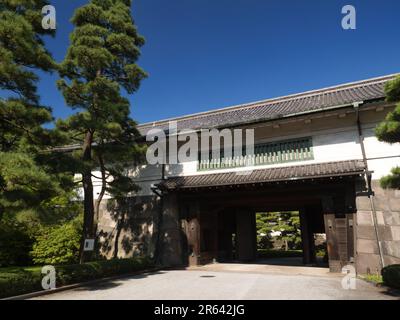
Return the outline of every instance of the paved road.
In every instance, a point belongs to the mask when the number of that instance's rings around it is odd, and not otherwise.
[[[323,299],[399,299],[399,297],[393,297],[385,291],[361,280],[357,280],[357,290],[343,290],[341,284],[341,277],[335,276],[316,276],[292,274],[222,271],[196,270],[175,270],[173,271],[162,271],[150,274],[129,277],[90,286],[39,297],[35,299],[77,299],[81,300],[116,299],[148,300],[161,299],[181,300],[186,299],[194,300],[201,299],[244,299],[314,299],[318,300]]]

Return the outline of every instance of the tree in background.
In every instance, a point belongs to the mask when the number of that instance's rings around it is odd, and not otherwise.
[[[49,2],[42,0],[1,0],[0,6],[0,177],[0,265],[27,265],[32,263],[30,252],[37,236],[48,228],[67,223],[81,213],[80,205],[73,190],[73,172],[70,159],[61,153],[54,153],[50,150],[56,145],[64,143],[63,137],[54,130],[46,128],[42,125],[53,121],[51,109],[40,104],[40,99],[37,93],[37,83],[39,79],[35,71],[51,72],[57,67],[50,54],[44,46],[43,38],[49,31],[44,30],[41,25],[42,18],[41,9]]]
[[[73,264],[79,262],[79,251],[81,236],[81,217],[77,217],[77,218],[62,224],[51,226],[41,227],[39,232],[34,237],[35,242],[30,253],[32,259],[35,264]]]
[[[38,78],[34,71],[35,69],[47,72],[51,72],[56,66],[51,56],[44,46],[42,36],[49,32],[41,28],[41,8],[48,3],[43,0],[2,0],[0,4],[0,88],[2,95],[0,102],[0,218],[6,213],[14,214],[26,210],[40,210],[44,202],[61,193],[71,184],[72,179],[70,175],[58,172],[53,166],[53,162],[49,161],[46,155],[41,154],[42,150],[51,146],[56,141],[56,136],[53,131],[42,127],[46,123],[52,121],[51,109],[40,104],[36,86]]]
[[[266,213],[257,213],[256,217],[257,235],[258,245],[260,249],[268,249],[273,248],[274,241],[279,240],[285,244],[285,250],[302,248],[301,247],[300,218],[298,212],[270,212]],[[280,234],[276,236],[270,235],[274,232],[279,232]]]
[[[70,37],[71,43],[65,58],[60,67],[60,75],[62,79],[57,82],[68,105],[77,112],[64,121],[58,121],[57,127],[65,133],[71,143],[81,144],[81,149],[72,155],[81,162],[78,171],[81,175],[84,195],[84,218],[83,239],[95,238],[98,212],[101,199],[106,191],[115,194],[128,193],[136,190],[136,186],[128,176],[125,167],[126,163],[132,165],[143,150],[135,142],[139,135],[135,127],[136,123],[130,117],[130,105],[128,100],[122,96],[121,90],[125,90],[128,94],[134,93],[139,87],[141,81],[147,74],[135,64],[141,52],[139,48],[144,44],[144,39],[138,34],[131,15],[131,0],[94,0],[76,10],[72,19],[75,28]],[[99,178],[102,183],[101,191],[95,205],[92,178]],[[81,243],[81,263],[86,259]],[[96,170],[100,172],[99,177],[92,173]]]
[[[377,126],[376,131],[376,135],[380,141],[388,142],[392,144],[400,142],[400,76],[397,76],[394,80],[388,83],[385,88],[386,98],[387,102],[399,102],[393,111],[388,113],[384,121]],[[400,189],[400,167],[396,167],[391,170],[391,174],[382,178],[381,180],[381,184],[383,188],[389,188]]]

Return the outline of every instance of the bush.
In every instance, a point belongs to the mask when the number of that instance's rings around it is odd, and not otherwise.
[[[257,248],[260,249],[272,249],[273,247],[273,242],[269,236],[267,235],[265,236],[257,236]]]
[[[400,264],[396,264],[394,265],[390,265],[383,268],[381,272],[384,284],[390,287],[400,289]]]
[[[79,258],[79,251],[81,236],[78,223],[74,221],[55,227],[43,227],[36,237],[31,254],[34,264],[58,264],[77,263]]]
[[[40,272],[40,268],[34,271],[27,271],[22,268],[16,270],[2,272],[0,268],[0,298],[17,295],[25,293],[38,291],[42,290],[41,283],[42,276]]]
[[[273,250],[263,249],[259,249],[257,253],[259,258],[266,258],[264,259],[275,258],[294,257],[302,257],[303,255],[302,251],[300,250],[287,250],[289,251],[281,250]]]
[[[76,283],[88,281],[116,275],[125,274],[136,271],[140,271],[149,268],[153,266],[152,261],[146,257],[137,257],[128,259],[116,259],[91,262],[80,264],[56,266],[56,286],[58,287]],[[41,283],[42,279],[41,268],[35,268],[31,270],[25,270],[21,268],[14,270],[9,270],[2,271],[0,268],[0,298],[28,293],[42,290]]]
[[[363,275],[360,275],[360,277],[367,281],[372,283],[376,285],[381,285],[383,282],[382,276],[377,274],[367,274]]]
[[[33,240],[28,233],[24,225],[17,222],[9,221],[5,221],[3,219],[0,223],[0,267],[11,266],[31,265],[31,259],[29,253],[32,248]]]

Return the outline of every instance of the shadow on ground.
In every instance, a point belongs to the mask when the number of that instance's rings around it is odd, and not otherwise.
[[[127,275],[125,276],[123,275],[117,279],[111,280],[107,280],[101,281],[94,283],[82,286],[75,289],[77,291],[94,291],[110,289],[118,287],[123,284],[123,281],[134,279],[141,279],[150,277],[150,276],[163,274],[166,272],[160,271],[153,271],[155,272],[144,273],[146,274],[132,275]]]

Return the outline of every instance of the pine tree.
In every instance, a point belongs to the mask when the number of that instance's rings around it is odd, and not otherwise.
[[[45,137],[48,133],[41,125],[52,120],[51,109],[39,105],[39,98],[36,92],[36,84],[39,78],[31,69],[39,69],[45,71],[52,71],[55,66],[53,59],[44,46],[41,36],[48,32],[41,28],[41,8],[48,2],[41,0],[4,0],[0,4],[0,87],[5,97],[0,98],[0,150],[4,152],[19,149],[21,140],[26,140],[24,144],[39,144],[46,140]]]
[[[292,249],[298,249],[301,245],[300,220],[298,212],[292,211],[287,212],[279,212],[257,213],[256,220],[258,239],[259,246],[268,249],[273,247],[273,239],[270,235],[271,232],[280,232],[279,236],[273,238],[277,240],[282,240],[285,244],[285,250]]]
[[[0,100],[0,219],[3,212],[14,212],[26,208],[39,207],[42,202],[58,193],[60,189],[56,180],[39,161],[37,152],[46,145],[50,145],[53,138],[50,130],[44,129],[42,125],[52,120],[51,109],[40,105],[36,85],[38,78],[33,70],[52,71],[56,65],[44,45],[42,37],[48,32],[41,28],[41,8],[48,3],[42,0],[1,0],[0,6],[0,89],[2,96]]]
[[[144,39],[138,34],[131,15],[131,0],[92,0],[90,3],[76,10],[72,19],[75,28],[70,37],[71,43],[65,58],[60,67],[61,78],[57,83],[68,105],[77,112],[65,121],[58,121],[57,127],[67,133],[71,141],[82,145],[80,152],[74,154],[81,160],[80,173],[82,177],[82,185],[84,193],[84,223],[83,238],[96,238],[96,220],[101,199],[106,191],[118,196],[136,190],[136,186],[126,173],[126,164],[134,165],[134,161],[141,152],[141,148],[134,141],[140,136],[135,127],[135,123],[130,117],[130,105],[128,100],[122,96],[122,89],[129,94],[135,93],[146,73],[136,65],[140,52],[139,48],[144,44]],[[102,189],[94,207],[93,185],[92,180],[94,170],[99,170],[101,175]],[[81,247],[81,262],[91,255],[85,256]]]
[[[376,135],[380,141],[388,142],[392,144],[400,142],[400,76],[397,76],[394,80],[388,83],[385,88],[386,98],[387,102],[398,102],[398,103],[393,111],[388,113],[384,121],[377,126],[376,131]],[[400,167],[396,167],[391,170],[391,174],[386,176],[381,179],[381,184],[383,188],[389,188],[400,189]]]

